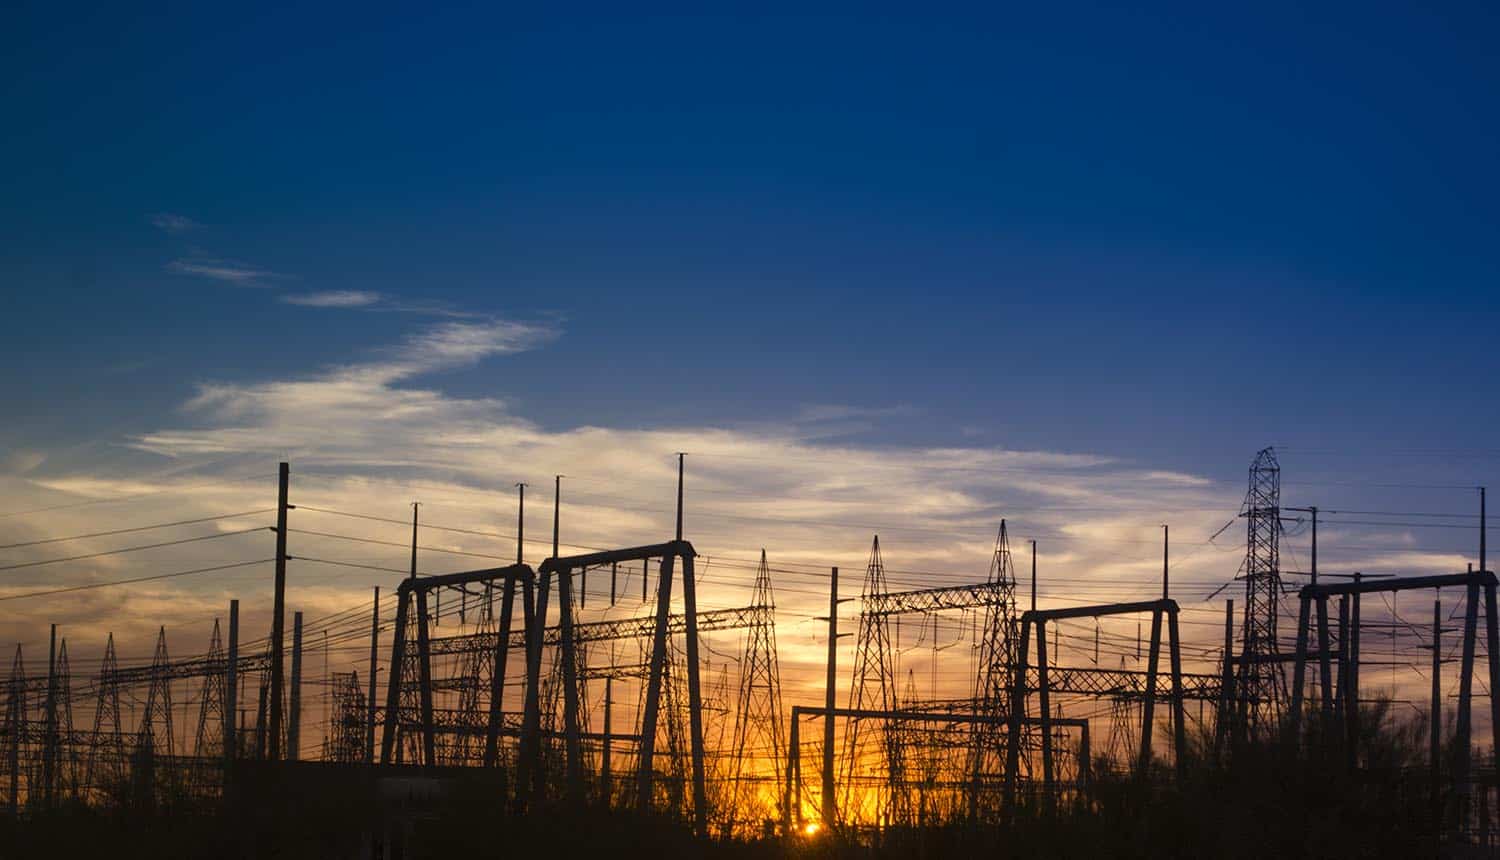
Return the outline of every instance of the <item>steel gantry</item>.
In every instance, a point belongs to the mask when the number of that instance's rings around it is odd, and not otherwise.
[[[1021,615],[1021,632],[1018,650],[1018,670],[1012,692],[1007,741],[1006,793],[1008,802],[1013,803],[1018,769],[1021,726],[1025,720],[1029,676],[1028,649],[1031,630],[1035,626],[1038,658],[1036,689],[1039,696],[1039,722],[1041,726],[1044,786],[1049,789],[1053,780],[1051,722],[1050,694],[1053,690],[1050,681],[1045,627],[1049,621],[1151,612],[1152,624],[1148,663],[1143,691],[1143,715],[1138,772],[1144,774],[1151,757],[1151,739],[1156,698],[1163,616],[1167,617],[1170,633],[1170,671],[1174,729],[1173,745],[1179,777],[1183,770],[1185,745],[1180,641],[1177,602],[1167,597],[1158,600],[1094,605],[1050,610],[1029,610]]]

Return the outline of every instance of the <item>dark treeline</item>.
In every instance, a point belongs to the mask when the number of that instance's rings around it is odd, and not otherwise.
[[[407,858],[504,857],[804,858],[1087,857],[1404,857],[1469,854],[1457,845],[1440,843],[1441,822],[1455,813],[1449,785],[1433,797],[1425,714],[1397,719],[1387,703],[1364,707],[1356,769],[1349,769],[1347,751],[1313,742],[1308,747],[1324,751],[1295,757],[1275,748],[1241,749],[1227,761],[1214,761],[1209,737],[1194,737],[1192,756],[1180,785],[1165,766],[1144,781],[1103,756],[1095,762],[1096,779],[1086,797],[1024,800],[1002,823],[979,826],[958,823],[869,834],[738,840],[698,839],[679,821],[595,808],[544,808],[523,816],[508,813],[491,783],[461,780],[438,801],[404,814],[398,830]],[[368,857],[380,805],[367,793],[347,793],[312,784],[279,791],[262,787],[243,792],[232,805],[104,811],[75,806],[0,824],[0,857],[266,857],[305,858]]]

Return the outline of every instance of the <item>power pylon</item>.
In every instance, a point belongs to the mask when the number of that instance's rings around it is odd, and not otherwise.
[[[1265,448],[1258,453],[1249,470],[1248,488],[1241,514],[1247,521],[1247,548],[1241,575],[1245,582],[1246,596],[1236,683],[1236,736],[1253,743],[1273,739],[1278,729],[1287,692],[1284,668],[1279,660],[1280,652],[1277,631],[1278,605],[1282,587],[1279,562],[1279,543],[1281,528],[1279,499],[1280,469],[1273,448]]]
[[[751,604],[767,609],[747,630],[740,666],[741,672],[733,736],[733,759],[727,832],[733,833],[736,816],[743,807],[766,818],[774,813],[774,788],[782,784],[784,737],[774,614],[775,600],[766,554],[762,548]],[[771,792],[754,792],[753,784],[771,785]],[[755,764],[747,768],[747,759]]]
[[[169,798],[172,774],[158,774],[158,761],[168,761],[175,752],[173,727],[169,660],[163,625],[160,629],[153,657],[146,702],[137,732],[132,776],[136,803],[153,805],[158,797],[158,784],[167,789],[163,794]]]
[[[26,753],[23,734],[27,719],[26,683],[22,647],[17,643],[6,699],[4,745],[3,749],[6,774],[4,785],[7,807],[13,818],[22,807],[23,770],[29,763]]]
[[[867,761],[868,729],[862,730],[861,719],[849,720],[845,733],[841,807],[845,820],[851,823],[867,820],[866,813],[873,813],[875,820],[891,820],[895,775],[903,772],[898,729],[891,720],[882,720],[877,734],[876,761]],[[888,711],[896,708],[896,657],[890,635],[888,615],[882,613],[861,612],[856,644],[853,679],[849,700],[849,708]],[[868,606],[876,596],[887,593],[888,588],[877,534],[873,541],[862,590],[862,605]],[[854,785],[864,773],[882,766],[887,775],[886,786],[872,790],[855,792]]]
[[[226,671],[227,663],[222,644],[219,621],[215,618],[207,658],[208,671],[204,675],[199,697],[200,705],[194,743],[193,790],[205,794],[222,781],[217,775],[223,759],[223,730],[228,698],[226,694]]]
[[[112,633],[108,637],[100,671],[93,727],[95,742],[90,749],[85,777],[86,789],[106,802],[116,802],[122,797],[125,786],[125,771],[126,752],[121,712],[116,651]]]
[[[989,583],[997,587],[999,599],[986,607],[980,644],[980,660],[974,697],[983,714],[999,719],[1005,716],[1013,679],[1014,651],[1018,633],[1018,617],[1015,600],[1015,574],[1008,538],[1006,521],[1002,519],[999,529],[987,579]],[[1000,745],[1004,736],[1001,722],[978,723],[973,727],[969,769],[971,781],[969,804],[970,818],[977,818],[981,813],[981,794],[986,774],[997,773],[1003,765],[1004,758]]]
[[[71,704],[71,681],[67,642],[65,638],[60,642],[55,668],[56,682],[55,713],[53,762],[54,766],[52,796],[60,800],[73,800],[79,797],[79,749],[71,740],[74,728]]]

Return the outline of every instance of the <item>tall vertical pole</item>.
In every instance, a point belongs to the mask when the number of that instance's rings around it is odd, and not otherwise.
[[[1177,606],[1171,606],[1168,610],[1168,622],[1171,644],[1169,652],[1172,690],[1173,736],[1173,746],[1176,775],[1180,786],[1186,774],[1187,754],[1181,656],[1178,611]]]
[[[823,731],[823,752],[821,781],[822,823],[825,828],[834,828],[837,818],[837,812],[834,781],[834,718],[836,685],[837,655],[838,567],[831,567],[828,623],[828,639],[825,686],[825,709]]]
[[[495,652],[493,656],[490,682],[490,694],[484,758],[485,767],[494,768],[498,763],[498,741],[502,718],[505,679],[507,672],[509,642],[512,630],[516,581],[508,576],[503,583],[501,614]],[[524,621],[524,629],[528,637],[534,634],[534,625],[528,616]],[[529,596],[524,607],[530,609]],[[531,586],[525,582],[528,596]]]
[[[412,523],[412,531],[410,557],[409,579],[413,579],[417,578],[418,526],[419,512],[420,502],[413,501],[411,504],[413,512]]]
[[[524,552],[524,503],[526,483],[517,483],[518,495],[517,534],[516,564],[522,564]]]
[[[1350,623],[1348,631],[1348,641],[1344,646],[1348,651],[1348,692],[1346,702],[1346,716],[1349,751],[1349,763],[1351,771],[1357,764],[1359,729],[1360,673],[1361,596],[1356,590],[1350,597]],[[1362,572],[1355,572],[1352,577],[1356,587],[1362,580]]]
[[[683,538],[683,500],[684,466],[685,453],[678,452],[678,461],[677,503],[676,512],[676,540],[680,542]]]
[[[298,761],[300,750],[301,682],[303,630],[303,613],[299,611],[294,613],[294,620],[289,707],[287,757],[289,761]]]
[[[1486,609],[1486,636],[1490,694],[1492,740],[1493,750],[1500,750],[1500,695],[1496,695],[1494,691],[1500,690],[1500,619],[1497,615],[1496,585],[1485,583],[1484,590]]]
[[[1227,599],[1226,603],[1221,692],[1218,714],[1215,727],[1215,747],[1221,749],[1225,740],[1229,735],[1229,724],[1235,699],[1233,693],[1233,634],[1234,620],[1233,599]]]
[[[269,713],[269,736],[267,740],[267,758],[272,761],[280,761],[281,742],[283,690],[285,587],[287,552],[287,526],[289,475],[289,464],[281,461],[279,469],[272,632],[272,652]]]
[[[380,587],[375,585],[372,609],[372,617],[369,662],[367,681],[369,692],[367,704],[367,737],[366,742],[367,754],[366,761],[373,762],[375,758],[375,721],[376,715],[378,656]]]
[[[1049,657],[1046,640],[1046,617],[1038,617],[1036,625],[1039,705],[1038,711],[1042,741],[1043,773],[1043,803],[1050,807],[1052,795],[1054,774],[1053,763],[1052,715],[1050,701]]]
[[[551,558],[557,558],[559,554],[560,528],[560,482],[562,475],[555,475],[554,500],[554,509]]]
[[[1439,810],[1441,793],[1441,736],[1442,708],[1440,675],[1441,667],[1441,607],[1440,600],[1434,600],[1434,615],[1431,644],[1432,648],[1431,689],[1429,755],[1431,775],[1431,796],[1433,808],[1435,813]]]
[[[1037,608],[1037,541],[1031,540],[1031,610],[1034,612]]]
[[[645,704],[642,715],[640,749],[637,762],[637,803],[640,814],[647,814],[652,810],[654,777],[653,766],[662,681],[667,659],[667,633],[673,566],[676,557],[669,553],[661,558],[655,621],[653,631],[652,655],[649,663]]]
[[[1480,600],[1480,593],[1476,578],[1471,577],[1466,590],[1466,600],[1461,657],[1455,749],[1454,777],[1458,798],[1457,812],[1460,822],[1466,822],[1471,788],[1469,778],[1471,761],[1472,679],[1476,648],[1478,604]]]
[[[223,730],[223,746],[225,761],[226,780],[233,761],[238,755],[235,718],[239,700],[238,673],[239,641],[239,600],[231,599],[229,611],[228,654],[225,673],[225,708]]]
[[[1162,630],[1162,611],[1158,609],[1152,612],[1152,624],[1148,655],[1148,661],[1144,695],[1140,748],[1139,752],[1138,775],[1143,778],[1147,776],[1152,754],[1152,737],[1154,725],[1154,711]]]
[[[1480,571],[1483,572],[1487,571],[1487,528],[1486,505],[1486,487],[1479,487],[1480,501],[1480,542],[1479,549]]]
[[[43,753],[43,804],[49,808],[53,805],[57,750],[57,674],[56,670],[57,650],[57,637],[56,624],[50,624],[47,686],[45,704],[45,733]],[[20,738],[11,738],[12,744],[19,743]]]
[[[612,796],[612,677],[606,676],[603,722],[603,734],[601,754],[600,791],[600,798],[605,808],[610,808]]]
[[[1169,599],[1169,526],[1163,523],[1163,550],[1162,573],[1163,599]]]
[[[414,588],[417,612],[418,677],[422,730],[422,764],[426,766],[436,765],[433,707],[432,682],[430,655],[430,638],[426,589]]]
[[[1319,509],[1315,506],[1309,506],[1312,524],[1311,533],[1311,584],[1315,586],[1318,584],[1318,513]]]
[[[574,571],[567,567],[559,567],[556,572],[558,589],[560,638],[563,685],[565,744],[566,788],[569,802],[582,802],[581,742],[579,716],[578,678],[572,600],[572,579]]]

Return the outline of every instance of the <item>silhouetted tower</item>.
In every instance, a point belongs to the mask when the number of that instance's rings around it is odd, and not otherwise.
[[[740,664],[741,670],[732,747],[733,763],[730,776],[731,790],[727,828],[732,834],[737,816],[743,812],[748,820],[771,817],[775,811],[774,788],[782,784],[783,774],[782,752],[785,747],[774,613],[775,601],[766,554],[762,548],[751,604],[761,610],[747,631]],[[770,790],[756,792],[755,784],[769,785]]]
[[[55,668],[55,722],[52,740],[53,784],[50,788],[50,795],[55,802],[77,799],[79,790],[79,747],[71,741],[74,731],[71,703],[71,682],[67,643],[65,638],[60,641]]]
[[[336,673],[332,677],[332,695],[331,724],[326,759],[344,764],[365,761],[365,749],[367,709],[366,697],[359,683],[357,673]]]
[[[97,684],[97,695],[93,725],[94,742],[90,749],[85,775],[86,790],[103,802],[118,801],[124,789],[126,752],[121,714],[117,659],[112,632],[108,637]]]
[[[22,647],[18,642],[16,649],[7,691],[4,726],[5,730],[3,741],[4,766],[6,770],[4,785],[7,808],[13,817],[23,806],[23,770],[29,762],[25,751],[24,732],[27,719],[27,707],[26,684]]]
[[[985,608],[983,630],[979,644],[980,658],[974,698],[981,713],[998,718],[1005,716],[1012,683],[1016,641],[1019,635],[1015,593],[1016,578],[1008,538],[1006,521],[1002,519],[999,529],[987,579],[988,583],[996,587],[997,600]],[[971,783],[969,803],[971,818],[981,815],[986,775],[999,772],[1005,758],[1001,747],[1006,733],[998,722],[992,725],[978,724],[973,728],[969,767]]]
[[[158,783],[170,781],[171,775],[164,766],[167,759],[175,753],[173,727],[169,660],[163,625],[160,629],[154,653],[146,701],[137,733],[132,777],[136,803],[148,804],[155,803]]]
[[[898,734],[892,720],[881,720],[875,732],[876,743],[870,742],[871,730],[858,718],[849,720],[844,737],[844,772],[842,782],[842,814],[847,822],[869,821],[871,812],[876,821],[890,819],[892,796],[891,781],[902,769]],[[896,706],[896,656],[890,636],[888,614],[861,611],[848,707],[855,709],[893,710]],[[873,541],[862,590],[862,605],[868,609],[875,596],[888,592],[878,536]],[[884,787],[866,791],[855,791],[855,783],[863,775],[883,772],[889,777]]]
[[[1285,673],[1278,659],[1280,650],[1277,633],[1278,605],[1281,588],[1279,545],[1281,526],[1279,501],[1280,471],[1273,449],[1267,447],[1258,453],[1249,471],[1248,489],[1241,515],[1247,519],[1247,547],[1242,573],[1246,586],[1246,597],[1236,684],[1237,698],[1237,736],[1253,741],[1271,740],[1277,730],[1286,693]]]
[[[200,707],[193,749],[194,761],[194,789],[201,792],[219,784],[221,780],[217,775],[223,756],[223,728],[228,698],[226,692],[227,661],[223,648],[219,623],[216,617],[206,658],[207,668],[199,695]]]

